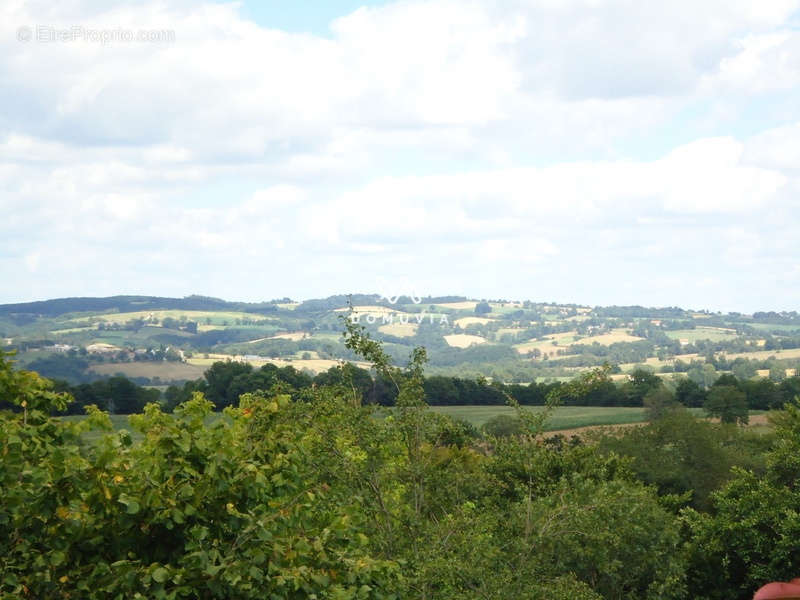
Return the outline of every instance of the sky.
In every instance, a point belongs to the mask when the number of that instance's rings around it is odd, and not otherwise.
[[[27,2],[4,0],[0,13],[0,303],[73,296],[203,294],[233,300],[306,299],[341,293],[444,295],[579,303],[660,306],[746,312],[800,308],[800,0],[677,0],[662,3],[621,0],[510,0],[189,2],[185,0]]]

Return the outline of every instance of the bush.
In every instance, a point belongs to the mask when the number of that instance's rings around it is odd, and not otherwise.
[[[506,437],[520,434],[524,431],[520,419],[507,415],[498,415],[488,420],[483,426],[482,430],[485,435],[493,437]]]

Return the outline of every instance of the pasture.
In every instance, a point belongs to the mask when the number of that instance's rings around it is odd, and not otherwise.
[[[142,362],[106,363],[94,364],[88,369],[99,375],[111,376],[121,373],[129,378],[142,377],[152,378],[157,377],[164,381],[183,380],[193,380],[203,376],[205,368],[195,364],[179,362],[163,362],[141,361]]]
[[[644,408],[636,407],[584,407],[571,406],[555,408],[544,429],[551,431],[576,428],[594,425],[612,425],[642,422],[646,420]],[[496,406],[432,406],[432,410],[451,417],[468,421],[477,427],[481,426],[493,417],[501,414],[514,415],[514,409],[508,406],[500,405]],[[545,408],[540,406],[531,406],[526,408],[534,412],[541,412]]]
[[[609,425],[644,422],[644,408],[575,407],[557,407],[546,426],[547,431],[577,428],[594,425]],[[432,406],[431,410],[454,418],[463,419],[479,427],[493,417],[501,414],[514,415],[514,409],[508,406]],[[114,429],[131,429],[127,415],[110,415]],[[68,416],[61,418],[71,421],[83,420],[84,416]],[[535,412],[543,411],[544,407],[525,407]],[[219,418],[219,414],[215,414],[209,419],[212,421]]]
[[[733,339],[737,337],[735,330],[711,327],[698,326],[694,329],[672,330],[665,332],[668,337],[675,340],[684,339],[691,343],[699,340],[722,341]]]
[[[544,431],[558,431],[578,429],[583,427],[621,425],[640,423],[647,421],[645,409],[641,407],[601,407],[561,406],[554,409],[544,426]],[[464,419],[479,428],[490,419],[498,415],[505,414],[513,417],[515,413],[513,408],[504,405],[490,406],[432,406],[430,410],[458,419]],[[750,411],[751,423],[755,430],[766,431],[770,429],[765,411]],[[702,408],[690,408],[689,411],[699,418],[706,414]],[[539,413],[545,409],[541,406],[527,406],[523,408]]]

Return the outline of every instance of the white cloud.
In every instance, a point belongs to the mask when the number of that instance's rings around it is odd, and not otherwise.
[[[799,38],[786,24],[798,1],[638,4],[622,1],[434,2],[405,1],[355,11],[332,22],[330,38],[266,29],[242,18],[235,5],[173,2],[44,4],[15,2],[0,5],[0,206],[5,211],[0,231],[14,248],[1,255],[3,268],[37,269],[37,294],[61,295],[66,281],[89,286],[93,265],[114,256],[116,273],[105,286],[144,279],[172,290],[192,292],[199,281],[219,295],[244,296],[236,286],[259,286],[252,296],[334,292],[397,268],[427,286],[485,286],[478,295],[505,293],[505,284],[524,292],[524,272],[568,293],[611,293],[599,272],[609,265],[625,272],[650,259],[663,271],[648,289],[668,296],[678,273],[694,276],[697,256],[712,251],[727,268],[743,263],[770,276],[793,264],[800,155]],[[173,29],[175,43],[18,43],[15,29],[38,24],[94,28]],[[768,101],[783,98],[782,126],[770,122],[749,139],[735,129],[755,101]],[[640,157],[627,142],[650,137],[659,138]],[[586,281],[561,281],[569,270],[583,273]],[[269,268],[271,289],[252,275]],[[477,263],[485,270],[479,276],[466,270]]]
[[[783,126],[768,130],[761,133],[749,140],[743,160],[747,163],[760,166],[797,172],[800,168],[800,121]]]

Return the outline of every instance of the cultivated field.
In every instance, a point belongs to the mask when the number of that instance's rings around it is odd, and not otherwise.
[[[192,380],[202,377],[205,368],[195,364],[178,362],[157,362],[144,361],[140,362],[112,363],[93,364],[89,370],[99,375],[106,375],[111,376],[121,373],[128,377],[145,377],[149,378],[158,377],[164,381],[181,380]]]
[[[313,358],[309,359],[295,358],[286,359],[282,358],[273,358],[260,357],[256,358],[252,357],[246,359],[242,356],[234,355],[219,355],[211,355],[207,358],[203,357],[194,357],[187,359],[187,363],[194,365],[201,368],[201,373],[215,362],[229,360],[242,362],[246,362],[257,368],[269,363],[274,364],[279,367],[291,366],[300,371],[305,370],[315,373],[326,371],[332,367],[342,364],[338,360]],[[356,361],[349,361],[358,366],[364,368],[369,368],[369,364],[364,362]],[[299,351],[300,355],[304,354],[304,351]],[[313,356],[314,352],[308,351]]]
[[[477,324],[481,325],[486,324],[492,322],[492,319],[484,317],[463,317],[454,321],[454,325],[465,329],[468,325]]]
[[[444,336],[445,341],[452,347],[463,348],[467,348],[473,345],[486,343],[486,340],[482,337],[476,335],[464,334],[453,334]]]
[[[535,340],[513,345],[519,354],[526,354],[534,349],[538,349],[544,355],[555,357],[559,350],[567,350],[569,344],[573,342],[576,332],[572,331],[569,332],[549,335],[540,340]]]
[[[417,334],[418,323],[410,323],[394,322],[392,323],[383,325],[378,328],[379,331],[385,334],[400,337],[411,337]]]
[[[590,345],[594,343],[597,343],[601,345],[609,345],[622,342],[633,342],[642,341],[644,338],[631,335],[625,330],[619,329],[614,329],[608,333],[575,340],[573,343],[586,344]]]
[[[623,329],[614,329],[608,333],[581,338],[573,331],[550,335],[540,340],[534,340],[513,345],[519,354],[526,354],[535,349],[539,350],[543,356],[556,357],[559,350],[567,351],[570,344],[584,344],[589,345],[596,343],[603,345],[610,345],[615,343],[640,341],[644,338],[633,336]]]
[[[461,310],[474,310],[477,304],[477,301],[465,301],[461,302],[439,303],[433,305],[448,309]]]
[[[289,332],[281,333],[274,335],[266,339],[285,339],[293,341],[299,341],[307,337],[311,337],[309,333],[301,331],[297,332]]]

